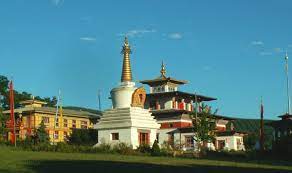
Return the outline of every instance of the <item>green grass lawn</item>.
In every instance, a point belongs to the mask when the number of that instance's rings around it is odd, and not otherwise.
[[[82,172],[80,173],[97,172],[103,172],[107,173],[114,172],[130,172],[141,173],[145,172],[149,173],[158,172],[180,172],[184,171],[193,172],[206,172],[210,173],[215,172],[233,172],[231,173],[240,172],[254,172],[258,173],[265,172],[292,172],[292,166],[289,162],[283,163],[271,162],[270,164],[264,163],[246,163],[242,162],[199,159],[170,158],[166,157],[129,156],[110,154],[92,154],[70,153],[40,152],[21,151],[7,147],[0,147],[0,172],[10,173],[27,172],[38,172],[59,173],[57,172],[67,173]]]

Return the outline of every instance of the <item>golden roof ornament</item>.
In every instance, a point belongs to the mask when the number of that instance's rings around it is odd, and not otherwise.
[[[128,39],[129,38],[125,37],[124,44],[121,52],[124,56],[123,57],[123,66],[122,71],[121,82],[131,82],[132,80],[132,74],[131,70],[130,59],[131,49],[129,44]]]
[[[166,69],[163,61],[162,60],[161,71],[160,69],[161,77],[166,78],[165,74],[166,76]]]

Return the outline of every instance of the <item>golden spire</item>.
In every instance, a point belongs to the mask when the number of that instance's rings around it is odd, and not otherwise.
[[[161,77],[166,78],[166,75],[165,77],[166,73],[166,69],[164,64],[162,60],[161,71],[160,69]]]
[[[130,45],[129,45],[127,37],[125,37],[124,44],[123,48],[121,53],[124,55],[123,60],[123,66],[122,71],[121,82],[131,82],[132,80],[132,75],[130,61],[130,54],[131,52]]]

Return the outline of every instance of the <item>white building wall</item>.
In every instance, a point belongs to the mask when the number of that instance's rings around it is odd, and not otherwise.
[[[237,145],[237,139],[239,139],[240,140],[243,146],[243,138],[244,137],[238,136],[220,136],[215,138],[217,139],[215,140],[225,140],[225,146],[226,146],[228,150],[233,150],[237,151],[239,149],[237,148],[242,149],[244,150],[244,147],[242,146],[242,147]]]

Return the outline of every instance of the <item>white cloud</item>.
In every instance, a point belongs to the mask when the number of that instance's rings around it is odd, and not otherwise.
[[[61,6],[64,2],[66,0],[51,0],[51,3],[56,6]]]
[[[263,46],[265,44],[261,41],[256,40],[258,41],[253,41],[252,40],[251,45],[258,46]]]
[[[265,56],[272,55],[272,52],[261,52],[259,53],[261,56]]]
[[[130,30],[125,33],[121,33],[117,35],[122,36],[128,36],[130,37],[141,36],[147,33],[153,33],[158,32],[154,29],[149,29],[151,30],[145,29],[137,29],[133,30]]]
[[[93,42],[96,41],[96,38],[92,37],[80,37],[80,40],[83,41]]]
[[[181,33],[172,33],[167,36],[171,39],[182,39],[183,37]]]

